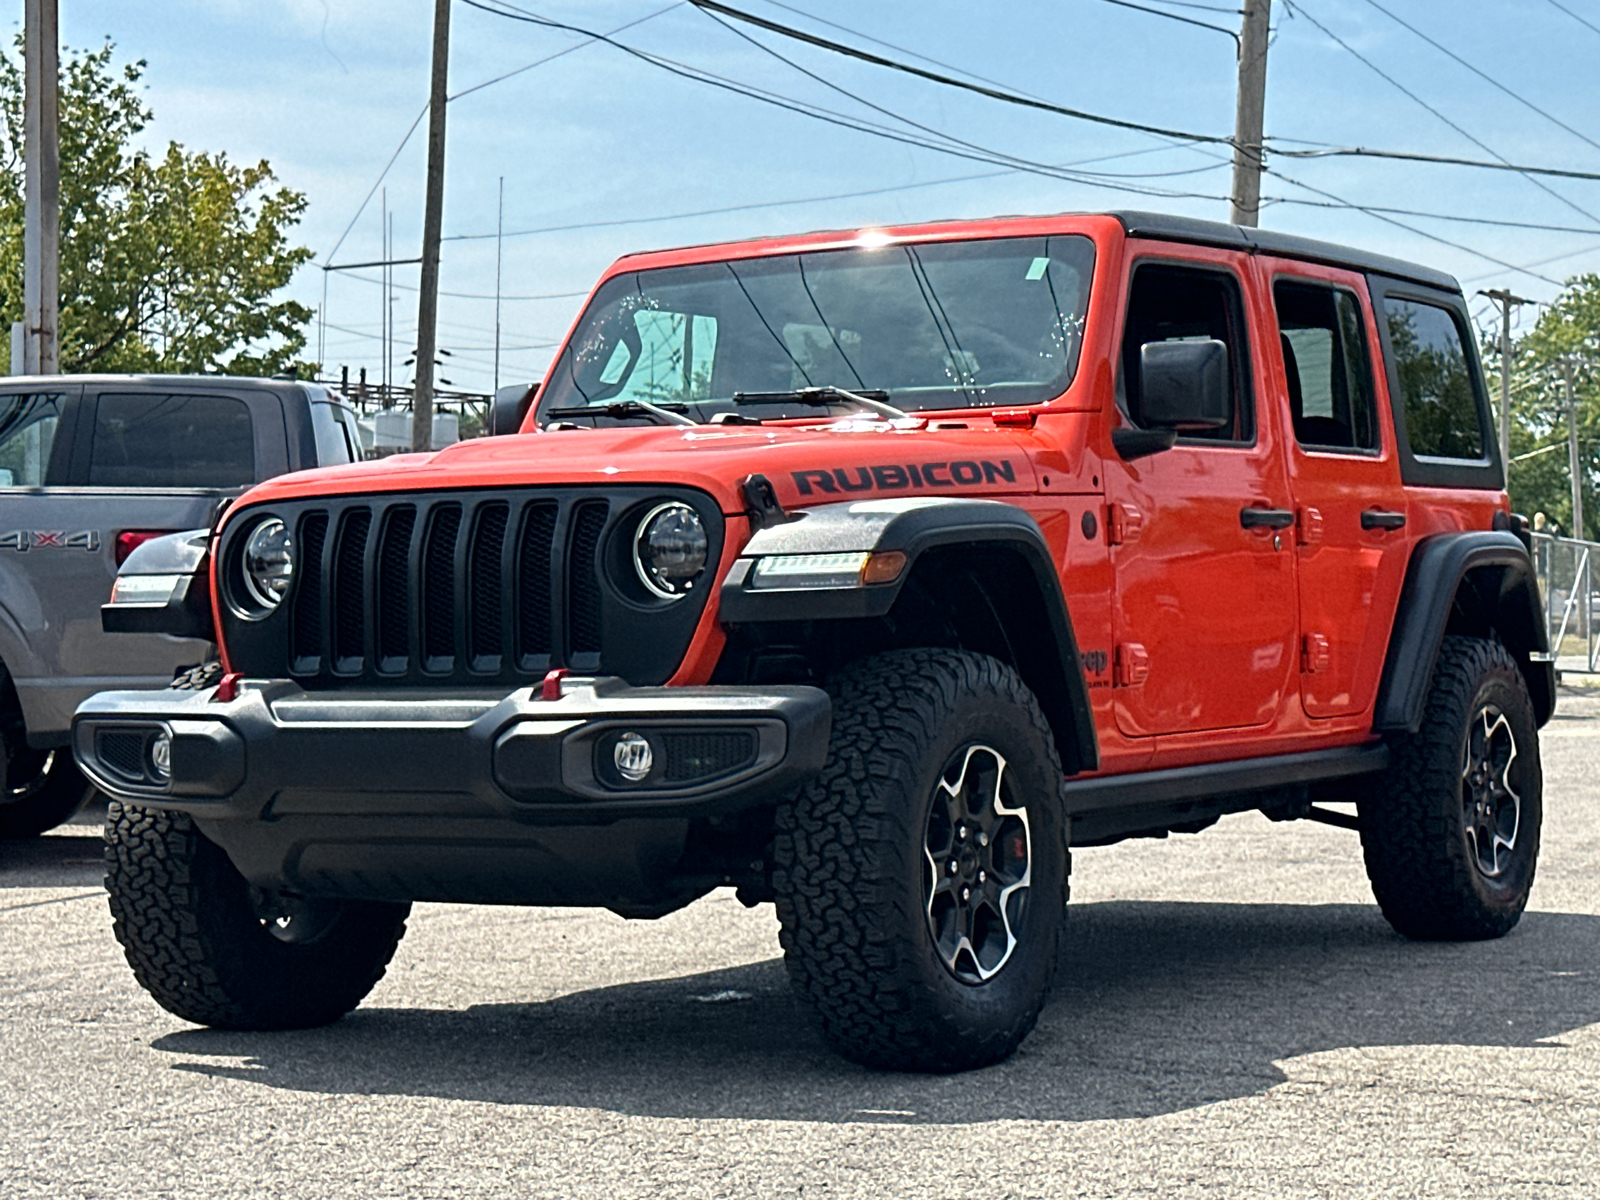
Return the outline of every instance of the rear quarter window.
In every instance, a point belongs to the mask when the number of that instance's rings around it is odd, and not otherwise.
[[[249,486],[255,477],[253,428],[248,405],[233,397],[199,394],[106,393],[98,397],[87,481],[91,486],[229,488]]]

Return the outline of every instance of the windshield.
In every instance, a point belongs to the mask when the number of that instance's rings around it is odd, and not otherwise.
[[[735,405],[738,395],[830,387],[885,396],[892,406],[906,411],[1039,403],[1065,391],[1077,365],[1093,261],[1093,242],[1080,235],[1064,235],[837,250],[635,272],[614,277],[598,291],[540,393],[540,420],[549,421],[552,411],[611,405],[610,419],[628,419],[617,406],[632,401],[675,409],[700,422],[734,409],[764,417],[796,416],[817,410],[769,398]]]

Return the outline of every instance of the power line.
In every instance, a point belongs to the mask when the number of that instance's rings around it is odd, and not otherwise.
[[[1376,0],[1365,0],[1369,5],[1376,9],[1505,94],[1596,149],[1600,149],[1600,142],[1579,131],[1506,86],[1391,11]]]
[[[1398,90],[1459,134],[1503,164],[1509,164],[1507,159],[1385,71],[1321,23],[1300,3],[1285,0],[1286,6],[1291,13],[1297,12],[1333,41]],[[1600,218],[1571,201],[1531,174],[1523,173],[1528,181],[1580,214],[1600,225]]]
[[[1356,204],[1334,194],[1292,178],[1273,168],[1271,173],[1294,186],[1331,200],[1335,201],[1413,234],[1473,255],[1507,269],[1518,271],[1559,287],[1558,281],[1512,264],[1473,248],[1407,224],[1372,208]]]
[[[1101,0],[1103,2],[1158,16],[1170,20],[1226,34],[1235,42],[1236,52],[1239,52],[1240,42],[1239,35],[1224,27],[1176,14],[1149,7],[1131,0]]]
[[[679,76],[834,125],[905,144],[979,162],[1010,166],[1022,171],[1094,187],[1168,199],[1226,200],[1220,195],[1103,182],[1092,173],[1065,171],[1046,164],[997,151],[964,149],[950,141],[934,141],[742,83],[690,65],[644,51],[604,35],[525,12],[499,0],[501,7],[493,7],[478,0],[462,0],[466,5],[505,18],[551,28],[566,29],[591,35],[636,58]],[[1122,122],[1129,128],[1145,128]],[[1199,140],[1217,141],[1207,137]]]
[[[1301,159],[1309,159],[1331,157],[1363,157],[1459,166],[1592,181],[1600,181],[1600,172],[1590,172],[1512,163],[1497,163],[1456,157],[1397,151],[1376,150],[1359,146],[1305,151],[1276,150],[1277,156]]]
[[[1600,28],[1569,8],[1555,0],[1548,0],[1552,5],[1578,22],[1595,32],[1600,34]]]

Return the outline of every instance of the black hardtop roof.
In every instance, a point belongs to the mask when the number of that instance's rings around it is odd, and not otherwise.
[[[1352,248],[1287,234],[1192,218],[1136,211],[1118,211],[1108,214],[1119,220],[1129,235],[1271,254],[1391,276],[1458,294],[1461,287],[1453,276],[1429,267]]]

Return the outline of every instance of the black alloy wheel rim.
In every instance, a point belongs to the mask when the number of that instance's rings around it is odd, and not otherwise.
[[[1487,879],[1500,880],[1509,869],[1516,851],[1520,828],[1522,801],[1513,783],[1513,768],[1519,755],[1516,739],[1506,714],[1493,704],[1483,704],[1470,722],[1465,741],[1461,788],[1464,833],[1468,851],[1478,871]]]
[[[925,910],[930,934],[941,963],[962,984],[982,985],[1004,967],[1016,948],[1031,878],[1031,834],[1026,807],[1012,798],[1005,758],[988,745],[968,745],[954,755],[935,786],[925,832]]]
[[[26,802],[42,790],[46,784],[57,754],[64,751],[51,750],[46,752],[30,751],[7,758],[0,753],[0,790],[0,807]]]

